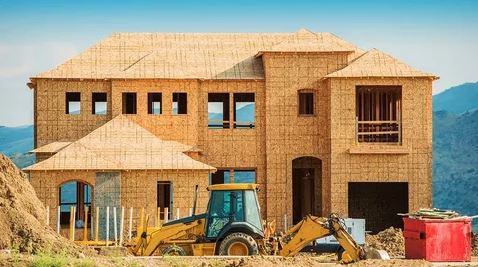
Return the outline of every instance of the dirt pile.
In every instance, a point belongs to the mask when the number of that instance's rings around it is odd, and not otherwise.
[[[405,252],[404,238],[401,229],[397,228],[390,227],[390,228],[384,230],[375,235],[366,235],[366,244],[371,247],[378,249],[386,250],[391,257],[403,257]]]
[[[21,252],[25,252],[34,253],[42,251],[55,252],[62,252],[70,254],[74,254],[77,248],[73,243],[58,235],[46,224],[46,213],[43,205],[37,197],[32,186],[27,179],[26,174],[22,172],[4,155],[0,153],[0,249],[17,249]]]
[[[472,256],[478,256],[478,233],[474,232],[476,233],[473,233],[472,244]]]

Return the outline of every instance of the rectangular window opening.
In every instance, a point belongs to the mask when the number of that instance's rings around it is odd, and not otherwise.
[[[153,114],[157,115],[162,114],[162,94],[160,93],[148,93],[148,114]]]
[[[187,114],[187,93],[173,93],[172,112],[174,114]]]
[[[214,173],[210,174],[210,185],[219,184],[231,183],[230,176],[230,171],[228,170],[218,170]]]
[[[65,96],[66,103],[66,107],[65,114],[75,115],[79,115],[81,110],[81,93],[77,92],[67,92]]]
[[[314,93],[312,92],[299,92],[299,115],[314,115]]]
[[[137,97],[136,93],[123,93],[122,96],[122,113],[125,114],[136,114],[137,112]]]
[[[229,104],[229,93],[208,93],[208,128],[215,129],[225,129],[230,127]]]
[[[107,113],[107,93],[92,93],[92,114],[97,115],[106,115]]]
[[[168,207],[168,216],[171,221],[173,212],[172,207],[172,189],[171,182],[167,181],[158,181],[157,184],[157,206],[160,210],[160,219],[164,221],[164,209]]]
[[[255,128],[255,97],[254,93],[235,93],[233,97],[234,101],[234,128]]]
[[[234,170],[234,183],[256,183],[256,171],[254,170]]]
[[[401,143],[401,86],[356,86],[356,142],[362,142]]]

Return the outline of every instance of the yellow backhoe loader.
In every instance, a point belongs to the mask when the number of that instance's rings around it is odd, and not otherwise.
[[[337,258],[344,263],[354,262],[366,258],[363,248],[357,244],[345,229],[342,221],[336,214],[326,218],[315,217],[308,215],[300,222],[281,234],[269,234],[264,229],[256,192],[257,184],[220,184],[212,185],[207,188],[211,193],[206,213],[196,215],[195,210],[197,195],[197,186],[192,216],[168,222],[159,227],[141,227],[148,222],[141,222],[138,228],[138,234],[130,247],[133,254],[142,256],[159,255],[195,256],[214,255],[270,255],[293,256],[314,240],[331,235],[335,236],[341,246]]]

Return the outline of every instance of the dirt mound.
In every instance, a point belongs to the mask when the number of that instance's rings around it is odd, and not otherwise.
[[[478,233],[473,233],[472,244],[472,256],[478,256]]]
[[[382,231],[375,235],[366,235],[366,244],[371,247],[378,249],[386,250],[391,257],[400,257],[404,256],[404,238],[401,229],[391,227]]]
[[[40,251],[47,252],[62,252],[70,254],[74,254],[77,248],[73,243],[58,235],[46,224],[46,213],[43,205],[37,197],[25,174],[18,169],[6,156],[0,153],[0,249],[17,249],[21,252],[35,253]]]

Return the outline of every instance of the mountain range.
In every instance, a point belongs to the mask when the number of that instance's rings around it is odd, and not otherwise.
[[[473,215],[478,214],[478,199],[477,195],[478,189],[478,82],[474,83],[467,83],[453,87],[439,94],[433,96],[433,202],[435,207],[455,210],[467,215]],[[26,153],[33,148],[33,126],[17,127],[0,127],[0,152],[12,158],[15,163],[20,167],[28,166],[34,162],[34,156]],[[254,104],[243,106],[236,114],[238,121],[248,121],[254,117]],[[222,113],[210,113],[207,117],[211,120],[222,119]],[[478,220],[475,224],[478,228]]]
[[[453,87],[433,97],[433,202],[435,207],[455,210],[465,215],[478,215],[478,199],[477,195],[478,189],[478,82],[476,83],[468,83]],[[474,227],[478,229],[478,220],[475,220]]]

